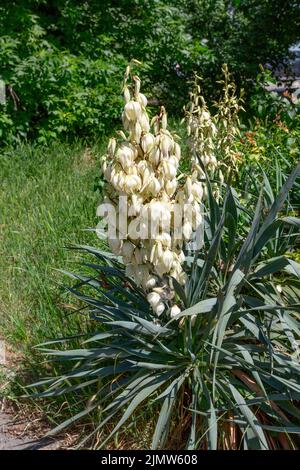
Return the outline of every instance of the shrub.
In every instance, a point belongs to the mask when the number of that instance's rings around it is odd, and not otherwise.
[[[187,79],[191,78],[194,71],[206,78],[207,96],[216,98],[215,80],[220,74],[221,64],[228,63],[238,85],[251,91],[260,64],[270,63],[273,68],[287,58],[289,46],[298,40],[299,22],[294,3],[265,0],[230,1],[226,0],[179,0],[153,0],[91,1],[82,3],[75,0],[53,0],[49,3],[42,0],[2,1],[0,8],[0,78],[11,87],[19,99],[16,110],[13,97],[9,93],[7,108],[1,107],[1,130],[4,141],[17,141],[21,138],[39,138],[43,142],[55,137],[76,136],[91,137],[115,123],[116,114],[104,114],[116,109],[119,78],[118,72],[133,56],[143,62],[146,90],[151,92],[155,102],[165,102],[171,112],[180,113],[188,90]],[[113,96],[114,102],[109,105]]]
[[[289,125],[293,125],[293,121],[296,117],[299,106],[298,101],[293,102],[292,97],[287,90],[282,96],[274,91],[268,91],[266,87],[277,84],[270,71],[262,69],[256,78],[256,84],[253,90],[253,93],[250,99],[250,108],[257,119],[258,118],[267,127],[273,123],[282,122]]]
[[[73,248],[93,256],[95,260],[85,263],[85,274],[69,273],[76,283],[68,290],[89,307],[88,316],[95,324],[95,331],[81,343],[81,348],[73,349],[67,338],[55,340],[61,349],[48,349],[50,342],[40,346],[41,352],[61,363],[61,375],[49,376],[31,386],[45,389],[35,397],[51,397],[67,393],[86,393],[87,403],[83,410],[57,426],[50,434],[54,434],[96,410],[102,415],[92,431],[82,439],[83,446],[109,423],[111,431],[101,438],[101,448],[130,420],[137,420],[146,403],[153,408],[151,419],[155,422],[151,448],[173,447],[171,436],[174,432],[182,438],[177,446],[192,449],[259,449],[296,448],[299,431],[299,411],[295,402],[300,399],[298,328],[300,264],[293,260],[299,238],[299,219],[290,215],[291,206],[285,201],[300,172],[300,163],[292,172],[276,195],[270,190],[271,184],[265,174],[262,187],[247,196],[246,206],[233,187],[220,185],[217,201],[201,156],[195,152],[202,174],[201,183],[207,188],[204,203],[203,240],[196,250],[183,244],[183,237],[179,241],[184,250],[181,268],[185,277],[172,272],[172,266],[159,272],[160,258],[165,255],[162,248],[156,264],[147,252],[137,260],[131,251],[130,261],[122,248],[120,233],[110,242],[115,253],[111,254],[89,246],[79,246]],[[152,162],[153,152],[157,159],[152,170],[158,174],[170,160],[175,146],[166,130],[166,118],[163,111],[154,119],[156,134],[144,150],[144,138],[149,135],[149,123],[145,116],[145,98],[141,96],[139,79],[134,75],[135,87],[129,90],[126,83],[124,89],[126,103],[123,118],[126,133],[120,133],[123,147],[116,152],[116,141],[110,141],[108,162],[112,162],[106,178],[110,183],[105,186],[112,200],[117,200],[124,192],[144,194],[139,179],[140,161]],[[147,292],[154,287],[144,283],[139,269],[127,271],[133,255],[135,266],[150,268],[159,287],[160,309]],[[149,200],[155,201],[162,197],[165,190],[155,186]],[[197,200],[188,183],[185,191],[190,201]],[[162,183],[167,184],[169,175],[162,173]],[[176,248],[171,241],[170,251],[176,255]],[[128,153],[133,155],[129,166],[127,161]],[[178,194],[182,189],[179,183],[174,194]],[[106,161],[104,172],[109,168]]]

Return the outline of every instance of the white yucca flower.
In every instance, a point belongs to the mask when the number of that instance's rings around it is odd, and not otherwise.
[[[215,149],[215,138],[217,133],[217,129],[214,122],[214,118],[210,113],[205,101],[201,94],[200,79],[196,74],[195,76],[193,89],[190,93],[190,101],[185,110],[187,129],[189,137],[189,144],[192,160],[192,169],[195,173],[197,178],[203,178],[203,172],[198,162],[199,157],[212,178],[219,165],[214,155]]]
[[[175,317],[177,315],[181,312],[181,309],[177,306],[179,305],[176,305],[172,306],[172,307],[170,311],[170,314],[171,318]]]
[[[117,236],[124,239],[109,240],[109,246],[114,254],[121,255],[126,268],[126,275],[132,278],[148,292],[147,298],[157,317],[166,311],[174,316],[179,307],[174,304],[175,295],[170,275],[180,283],[185,284],[186,276],[182,266],[186,258],[182,249],[184,241],[189,241],[198,220],[203,221],[195,215],[201,213],[201,202],[204,191],[202,185],[196,178],[196,173],[187,178],[182,175],[179,183],[177,176],[181,153],[180,146],[168,129],[167,115],[163,106],[159,114],[150,121],[146,110],[147,98],[140,92],[141,82],[137,76],[131,76],[132,83],[128,84],[131,71],[129,66],[125,73],[124,94],[125,105],[122,115],[124,131],[118,131],[118,138],[110,139],[106,154],[103,158],[103,174],[106,181],[105,193],[118,213],[118,203],[121,196],[127,196],[128,207],[127,216],[127,234],[120,229],[117,230]],[[184,224],[182,237],[174,236],[174,206],[179,203],[183,206],[188,203],[193,206],[189,220]],[[155,226],[155,237],[149,235],[149,230]],[[149,236],[144,238],[139,234],[144,230]],[[208,119],[209,115],[202,118]]]

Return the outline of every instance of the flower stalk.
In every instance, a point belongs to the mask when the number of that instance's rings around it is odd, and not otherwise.
[[[125,103],[122,118],[124,129],[118,133],[119,137],[110,139],[106,154],[103,158],[102,170],[106,181],[104,202],[111,204],[114,208],[116,215],[116,238],[111,238],[107,241],[113,253],[121,256],[126,268],[126,275],[132,278],[148,292],[147,298],[157,316],[167,313],[173,316],[180,311],[173,286],[173,277],[179,284],[184,285],[186,277],[182,266],[185,260],[184,245],[192,239],[193,233],[202,223],[202,214],[201,203],[203,195],[203,185],[198,180],[197,171],[188,176],[180,174],[179,167],[181,156],[181,148],[174,135],[168,129],[167,114],[165,108],[161,106],[159,114],[150,121],[147,109],[147,98],[141,92],[141,82],[138,76],[132,75],[130,65],[126,70],[123,90]],[[119,222],[120,216],[119,203],[121,196],[127,198],[128,216],[127,224],[128,230],[122,233]],[[141,236],[142,232],[148,236]]]

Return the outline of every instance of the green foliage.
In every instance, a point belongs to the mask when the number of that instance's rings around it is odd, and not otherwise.
[[[82,446],[109,422],[114,421],[114,427],[106,438],[101,441],[101,448],[134,416],[138,416],[139,407],[148,403],[159,408],[152,444],[153,449],[167,447],[175,427],[179,424],[182,440],[180,447],[208,449],[224,448],[259,449],[295,448],[300,430],[298,409],[294,403],[300,396],[298,342],[300,332],[298,319],[300,287],[299,283],[300,265],[284,253],[295,249],[295,235],[299,236],[299,219],[288,216],[289,206],[285,203],[287,195],[300,172],[298,164],[275,197],[269,193],[269,183],[266,178],[259,195],[244,207],[233,189],[227,187],[223,204],[219,206],[214,199],[209,185],[204,247],[187,260],[186,270],[189,277],[185,290],[174,285],[184,310],[171,320],[163,316],[157,321],[150,310],[144,293],[131,280],[125,277],[123,266],[112,256],[98,249],[86,246],[73,247],[96,257],[94,262],[86,264],[90,269],[89,274],[70,274],[76,283],[68,290],[89,307],[89,316],[95,323],[95,332],[82,342],[81,349],[69,349],[67,338],[58,342],[59,348],[49,349],[51,342],[39,347],[47,356],[61,362],[61,376],[49,376],[32,386],[45,388],[36,397],[52,397],[79,390],[82,395],[87,387],[94,386],[94,395],[83,410],[55,428],[50,434],[58,432],[97,409],[101,411],[101,417],[91,434],[82,440]],[[183,412],[179,420],[178,409]],[[188,423],[183,431],[183,422]]]
[[[124,69],[125,61],[121,55],[115,54],[113,62],[104,53],[93,59],[80,54],[76,55],[56,45],[54,41],[49,40],[45,30],[39,23],[39,18],[27,9],[10,5],[10,8],[0,7],[0,15],[4,20],[1,31],[0,74],[5,83],[10,85],[12,91],[6,93],[7,105],[2,107],[0,117],[2,142],[17,142],[22,138],[34,139],[43,144],[58,137],[95,137],[112,125],[119,115],[121,106],[120,87],[122,76],[119,71]],[[16,24],[23,24],[23,29],[13,30]]]
[[[285,62],[288,56],[288,47],[299,40],[299,28],[300,24],[299,5],[294,2],[284,2],[277,0],[198,0],[190,2],[192,10],[191,19],[191,28],[194,33],[198,32],[202,37],[206,38],[209,49],[213,50],[215,59],[212,65],[216,75],[222,63],[227,63],[229,67],[234,73],[236,80],[255,79],[259,64],[268,64],[274,67]],[[243,83],[244,88],[251,86],[251,82]]]
[[[7,92],[7,106],[0,105],[0,134],[2,142],[17,142],[21,139],[37,139],[41,144],[57,137],[70,137],[79,136],[90,138],[114,125],[120,109],[119,101],[121,77],[119,71],[124,69],[125,63],[135,58],[143,62],[146,93],[157,102],[164,101],[170,111],[179,113],[186,100],[187,92],[187,81],[195,70],[206,79],[208,96],[215,98],[215,78],[220,75],[221,64],[227,63],[239,85],[250,89],[260,63],[279,64],[287,55],[288,47],[298,39],[299,16],[294,5],[288,2],[248,0],[242,2],[225,0],[175,0],[124,0],[116,2],[111,0],[82,2],[75,0],[53,0],[49,2],[42,0],[5,0],[0,5],[0,76],[11,89]]]
[[[283,179],[285,179],[300,159],[300,149],[299,114],[291,121],[289,120],[288,124],[280,120],[276,120],[271,124],[265,126],[258,118],[248,130],[243,130],[241,136],[236,142],[236,146],[239,163],[239,170],[236,176],[236,183],[242,194],[253,193],[258,184],[258,178],[265,172],[268,176],[273,191],[278,191]],[[290,198],[296,211],[299,211],[300,189],[299,183],[296,182],[290,194]]]
[[[269,92],[265,87],[276,84],[276,81],[273,79],[270,71],[262,69],[260,73],[257,75],[255,87],[251,96],[249,110],[267,126],[273,122],[281,120],[288,124],[292,123],[299,109],[299,103],[293,103],[290,96],[282,96],[274,91]]]

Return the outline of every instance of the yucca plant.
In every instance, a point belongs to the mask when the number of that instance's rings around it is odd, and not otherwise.
[[[220,205],[215,201],[210,184],[207,179],[208,197],[205,218],[205,242],[202,248],[186,258],[184,269],[188,278],[185,287],[174,281],[177,302],[182,311],[172,318],[164,314],[157,318],[152,311],[142,287],[138,287],[131,278],[126,277],[124,267],[116,256],[92,247],[78,246],[73,248],[95,257],[94,263],[84,263],[90,274],[71,274],[76,283],[69,290],[88,307],[88,313],[95,327],[94,333],[83,339],[81,349],[68,349],[68,338],[56,343],[55,349],[49,349],[49,344],[40,347],[43,353],[62,363],[61,376],[48,377],[32,385],[37,389],[42,386],[44,390],[35,394],[44,397],[77,391],[86,396],[86,405],[82,411],[55,428],[53,434],[96,410],[100,411],[101,417],[92,430],[80,443],[85,446],[96,433],[110,424],[110,431],[100,442],[101,448],[122,428],[136,419],[146,404],[154,407],[151,416],[153,424],[152,448],[223,449],[296,449],[299,441],[300,425],[300,411],[298,405],[300,395],[299,334],[300,265],[285,254],[296,250],[300,221],[295,217],[286,216],[284,209],[288,193],[300,172],[299,164],[283,185],[276,197],[271,198],[266,176],[253,210],[251,201],[244,207],[233,188],[226,186]],[[172,437],[176,431],[181,441],[174,444]],[[93,397],[87,396],[92,387]]]

